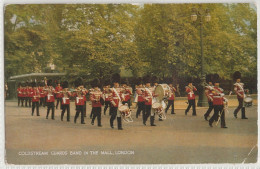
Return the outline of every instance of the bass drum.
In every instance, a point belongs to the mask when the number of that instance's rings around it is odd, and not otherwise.
[[[158,84],[155,89],[155,95],[157,95],[157,99],[160,101],[161,101],[165,98],[167,98],[169,96],[170,88],[167,84]]]

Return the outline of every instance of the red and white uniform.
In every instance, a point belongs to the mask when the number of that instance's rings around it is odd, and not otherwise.
[[[65,95],[64,93],[61,94],[62,100],[61,104],[63,105],[67,105],[70,104],[70,99],[71,93],[69,92],[68,91]]]
[[[132,95],[132,93],[130,89],[123,89],[122,98],[124,99],[121,101],[129,101],[131,97],[130,95]]]
[[[206,97],[208,98],[208,102],[212,102],[213,101],[212,88],[215,86],[206,86],[205,93]]]
[[[223,105],[224,103],[224,98],[223,89],[222,88],[214,87],[214,90],[216,90],[209,95],[212,95],[213,99],[213,105]]]
[[[95,90],[91,92],[90,99],[92,103],[92,107],[101,107],[102,105],[100,101],[100,99],[103,99],[102,96],[103,98],[103,95],[101,91],[100,90],[100,89],[96,90]]]
[[[62,96],[62,92],[61,94],[62,90],[62,87],[60,86],[58,86],[55,88],[56,98],[61,98]]]
[[[85,102],[84,95],[81,94],[81,95],[76,94],[75,105],[77,106],[81,106],[85,105]]]
[[[186,96],[188,96],[188,100],[194,100],[195,98],[194,90],[195,91],[197,91],[196,87],[193,86],[193,89],[190,88],[192,87],[186,86],[186,91],[188,95]]]
[[[44,98],[46,95],[42,87],[39,87],[40,97],[40,98]]]
[[[23,95],[22,91],[23,91],[22,87],[19,87],[17,90],[17,96],[19,97],[23,97]]]
[[[55,89],[51,86],[47,87],[50,89],[47,89],[47,91],[46,96],[47,94],[46,102],[55,102],[54,93],[55,93]]]
[[[174,87],[170,87],[170,90],[172,91],[170,91],[168,100],[174,100],[175,96],[176,89]]]
[[[119,105],[120,99],[122,102],[122,95],[121,93],[122,89],[120,88],[112,88],[111,94],[109,98],[110,102],[111,102],[111,106],[114,107],[118,107]]]
[[[111,94],[108,89],[104,89],[103,93],[105,100],[106,101],[110,101],[110,98],[109,98]]]
[[[244,98],[245,97],[244,84],[242,83],[235,83],[234,86],[234,90],[237,95],[237,98]]]
[[[144,91],[144,95],[145,105],[152,105],[152,100],[155,95],[154,94],[154,87],[148,87],[150,88],[145,88]]]
[[[31,97],[32,95],[32,102],[38,102],[40,99],[40,91],[37,89],[33,89],[32,92]]]
[[[35,90],[31,87],[29,87],[27,91],[28,93],[28,97],[32,97],[33,95],[33,90]]]
[[[137,87],[136,92],[138,96],[138,100],[136,101],[140,102],[144,102],[145,101],[143,95],[144,97],[144,92],[142,92],[146,89],[142,88],[138,88]]]

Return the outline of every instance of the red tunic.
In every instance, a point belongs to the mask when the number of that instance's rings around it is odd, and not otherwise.
[[[113,107],[118,107],[120,99],[122,100],[121,89],[122,88],[112,88],[112,92],[109,98],[111,99],[109,99],[111,103],[112,108]],[[117,95],[116,93],[117,91]]]
[[[131,97],[129,96],[133,94],[132,93],[131,90],[127,89],[125,89],[124,93],[122,93],[123,100],[121,101],[129,101]]]
[[[58,86],[55,88],[56,98],[61,98],[62,96],[62,92],[61,94],[62,89],[61,85],[60,87]]]
[[[212,102],[213,100],[212,90],[213,86],[206,86],[205,93],[206,97],[207,95],[208,101],[208,102]]]
[[[67,92],[67,94],[62,94],[64,93],[61,94],[62,98],[62,103],[61,101],[62,105],[65,105],[66,103],[66,105],[69,104],[70,104],[70,98],[68,98],[72,95],[71,94],[70,92]]]
[[[214,87],[215,91],[213,93],[212,91],[213,99],[213,105],[223,105],[224,101],[223,103],[224,99],[223,89],[222,88]]]
[[[148,88],[143,89],[145,90],[143,96],[144,94],[145,104],[146,105],[152,105],[152,101],[154,94],[154,88],[152,87]]]
[[[235,83],[234,86],[234,90],[237,95],[237,98],[244,98],[244,94],[245,95],[243,87],[245,85],[242,83]]]
[[[100,90],[96,90],[92,92],[91,91],[90,99],[92,102],[92,107],[101,107],[102,105],[100,101],[100,100],[102,97],[102,92]]]
[[[17,93],[18,97],[23,97],[22,88],[19,87],[17,90]]]
[[[103,92],[105,99],[105,101],[110,101],[109,96],[110,98],[111,92],[110,94],[109,90],[105,89]]]
[[[171,89],[170,94],[170,95],[168,99],[169,100],[174,100],[175,96],[176,89],[174,87],[170,87],[170,91]]]
[[[40,93],[38,89],[33,89],[32,92],[31,96],[32,94],[32,102],[38,102],[40,99]]]
[[[143,99],[144,93],[143,94],[144,88],[138,88],[137,87],[136,92],[138,96],[138,102],[144,102],[144,97]]]
[[[80,105],[85,105],[84,96],[80,95],[82,96],[76,96],[75,103],[75,104],[79,106]]]
[[[26,89],[24,88],[22,88],[21,91],[22,92],[21,97],[26,97]]]
[[[192,91],[191,88],[187,86],[186,87],[186,91],[188,95],[186,96],[188,96],[188,100],[194,100],[195,99],[195,95],[193,91],[197,91],[196,86],[195,88],[194,86]]]
[[[50,88],[50,92],[47,92],[47,97],[46,102],[55,102],[54,93],[55,93],[55,89],[51,86]]]

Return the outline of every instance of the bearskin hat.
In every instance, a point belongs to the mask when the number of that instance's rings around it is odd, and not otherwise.
[[[91,84],[92,88],[99,87],[100,82],[99,79],[95,78],[96,79],[92,80]]]
[[[158,83],[159,81],[158,77],[157,76],[153,76],[151,80],[153,83]]]
[[[68,88],[68,81],[64,81],[62,84],[62,87],[63,89]]]
[[[112,75],[112,80],[111,78],[112,83],[120,83],[121,78],[119,73],[116,73]]]
[[[22,83],[20,81],[18,84],[18,87],[22,86]]]
[[[74,83],[75,87],[78,87],[83,85],[83,79],[80,77],[78,77],[75,81]]]
[[[173,84],[173,82],[172,78],[166,78],[165,81],[165,83],[169,84]]]
[[[193,83],[193,81],[192,77],[188,77],[187,79],[187,83]]]
[[[36,87],[36,82],[31,82],[31,87]]]
[[[106,79],[104,82],[104,86],[112,85],[111,84],[111,80],[110,79]]]
[[[241,77],[241,73],[239,71],[235,71],[237,72],[234,72],[233,77],[234,80],[240,79]]]
[[[208,74],[207,76],[206,74],[206,83],[212,82],[213,76],[212,74]]]
[[[143,84],[143,79],[140,77],[139,77],[135,79],[135,83],[136,85],[140,85]]]
[[[56,80],[56,85],[61,84],[60,80]]]
[[[52,86],[52,79],[49,79],[47,82],[48,87],[49,86]]]
[[[214,84],[217,83],[221,82],[220,81],[219,75],[216,73],[213,75],[212,81]]]
[[[146,85],[146,83],[151,83],[151,79],[150,75],[147,75],[143,77],[143,81]]]
[[[121,79],[121,84],[127,84],[127,79]]]

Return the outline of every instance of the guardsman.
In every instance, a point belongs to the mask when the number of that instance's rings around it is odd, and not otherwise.
[[[111,82],[109,81],[111,80],[105,80],[103,90],[103,94],[105,99],[104,114],[105,115],[106,115],[106,111],[108,107],[112,107],[110,105],[110,101],[109,97],[111,94],[110,90],[109,90]],[[111,115],[110,108],[109,110],[109,115]]]
[[[212,124],[214,121],[218,121],[219,116],[221,119],[221,128],[228,128],[226,127],[225,118],[224,101],[225,100],[224,96],[223,89],[219,87],[219,75],[217,74],[215,74],[213,75],[214,89],[211,94],[213,97],[214,115],[210,118],[209,123],[210,127],[213,127]]]
[[[29,103],[29,107],[31,107],[31,102],[30,91],[29,82],[24,83],[26,84],[24,91],[25,95],[25,107],[28,107],[28,103]]]
[[[168,100],[168,104],[165,110],[165,113],[167,113],[167,112],[170,107],[172,108],[171,110],[171,114],[175,114],[174,109],[174,102],[176,89],[173,87],[173,82],[170,78],[168,81],[168,84],[170,88]]]
[[[36,108],[37,116],[40,116],[39,111],[39,104],[40,96],[40,92],[37,86],[36,87],[36,82],[32,82],[31,84],[33,89],[32,92],[31,97],[32,95],[32,116],[33,116],[35,108]]]
[[[245,93],[244,89],[244,85],[245,84],[241,83],[241,73],[238,71],[236,71],[233,75],[233,77],[236,82],[234,85],[234,90],[237,95],[237,97],[239,104],[237,108],[235,109],[234,113],[234,117],[237,118],[237,114],[241,108],[241,119],[248,119],[245,114],[245,107],[243,103],[244,103]]]
[[[195,99],[195,95],[194,91],[197,91],[196,87],[194,85],[193,87],[192,80],[191,78],[188,79],[189,83],[188,81],[188,86],[185,87],[187,94],[188,102],[188,106],[186,110],[185,109],[185,114],[186,116],[189,111],[192,106],[193,111],[192,115],[195,116],[196,116],[196,110]]]
[[[74,118],[74,123],[76,123],[77,119],[78,118],[80,113],[81,113],[81,124],[85,124],[84,119],[84,109],[85,101],[84,97],[85,93],[84,89],[82,88],[83,84],[82,78],[78,78],[75,82],[74,85],[75,83],[76,92],[75,96],[76,96],[75,102],[76,108],[76,114]]]
[[[24,106],[24,101],[26,101],[26,86],[25,88],[26,85],[23,81],[22,83],[22,87],[21,91],[22,93],[21,97],[22,107]]]
[[[51,117],[53,121],[54,119],[55,114],[54,116],[55,110],[54,108],[55,104],[54,106],[55,100],[55,96],[54,98],[55,91],[54,87],[52,85],[52,81],[51,79],[47,81],[47,87],[45,89],[46,94],[46,98],[47,112],[46,119],[48,119],[48,116],[51,109],[52,112]]]
[[[136,94],[135,103],[137,100],[137,108],[136,117],[137,119],[140,114],[142,111],[142,114],[144,119],[145,107],[145,101],[143,97],[144,95],[144,87],[142,83],[142,78],[138,78],[136,84],[137,85],[136,90]]]
[[[144,89],[144,97],[143,95],[145,102],[145,113],[143,119],[143,124],[146,125],[146,122],[149,116],[150,116],[150,125],[153,126],[157,126],[154,123],[155,117],[155,113],[153,109],[152,111],[152,104],[153,100],[152,102],[154,95],[155,97],[154,92],[154,87],[151,87],[151,79],[149,75],[148,75],[144,77],[145,88]]]
[[[61,115],[61,121],[63,121],[63,119],[66,109],[67,111],[67,120],[69,123],[70,119],[70,101],[71,93],[68,88],[68,83],[69,82],[65,81],[62,83],[62,87],[63,89],[61,93],[62,98],[61,105],[62,110]]]
[[[18,83],[17,93],[18,101],[18,106],[20,106],[20,102],[22,102],[22,106],[23,106],[22,97],[22,87],[21,83]]]
[[[122,98],[120,84],[120,75],[117,73],[116,73],[112,75],[112,78],[113,88],[109,89],[111,90],[110,100],[111,106],[110,108],[111,112],[110,124],[111,128],[114,128],[113,122],[117,116],[117,120],[118,130],[123,130],[122,125],[121,113],[118,109],[118,105],[119,107],[121,103],[122,105]]]
[[[212,76],[213,76],[212,74],[208,74],[206,77],[206,81],[208,84],[209,85],[205,86],[205,94],[208,100],[208,103],[209,107],[207,111],[204,115],[204,118],[207,122],[208,120],[208,118],[210,114],[214,107],[213,106],[213,98],[211,94],[211,91],[212,93],[214,87],[212,83]]]
[[[62,89],[63,89],[60,85],[60,80],[59,82],[58,80],[57,85],[55,88],[55,94],[57,102],[56,104],[56,108],[57,110],[58,106],[60,102],[60,110],[61,108],[62,94]]]
[[[93,89],[92,93],[91,91],[90,99],[92,103],[93,116],[92,119],[91,124],[94,125],[95,118],[97,117],[98,125],[98,127],[102,127],[101,122],[101,108],[103,103],[104,105],[104,102],[103,95],[99,87],[100,83],[98,79],[94,79],[91,83],[91,85]]]
[[[128,85],[127,87],[127,83],[126,80],[122,80],[121,82],[122,88],[122,98],[123,98],[122,102],[123,104],[127,104],[130,109],[130,101],[132,93],[131,89]]]
[[[45,106],[45,97],[46,95],[44,91],[44,84],[45,83],[41,82],[39,87],[40,97],[40,106]]]

